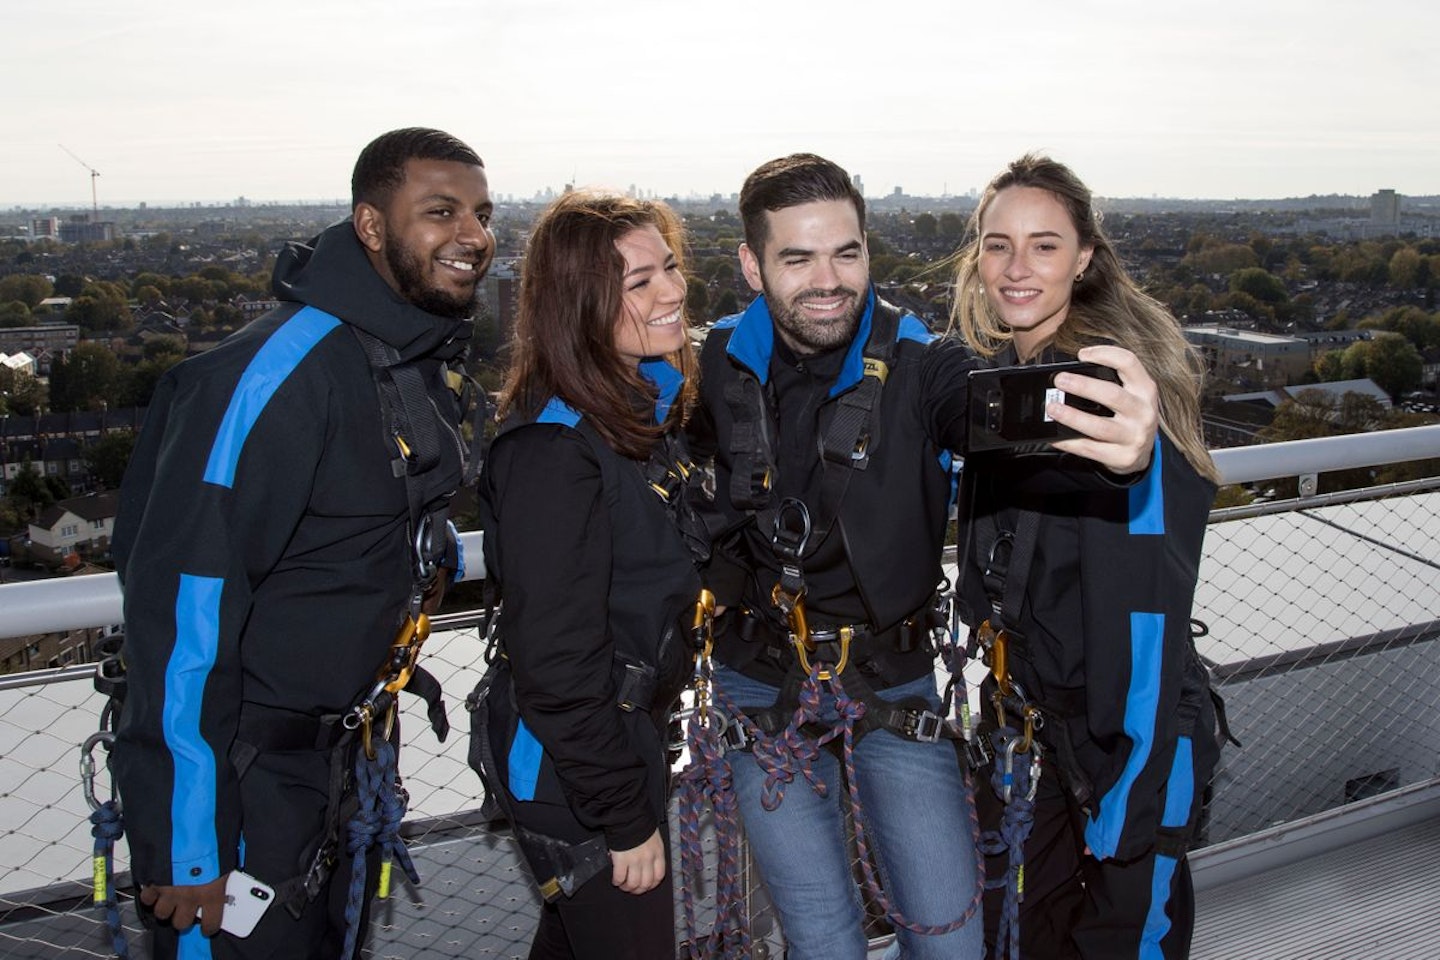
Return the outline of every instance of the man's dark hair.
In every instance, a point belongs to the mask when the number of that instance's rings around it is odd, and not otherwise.
[[[862,234],[865,227],[865,206],[863,198],[844,169],[832,162],[812,153],[798,153],[767,162],[751,173],[742,187],[739,203],[746,243],[758,257],[763,255],[763,248],[769,234],[766,213],[816,201],[847,200],[854,204]]]
[[[363,149],[356,162],[352,176],[352,210],[362,202],[378,207],[385,206],[396,188],[404,181],[406,162],[412,159],[449,161],[484,167],[483,161],[471,148],[456,138],[442,131],[429,128],[413,127],[390,131],[376,138]]]

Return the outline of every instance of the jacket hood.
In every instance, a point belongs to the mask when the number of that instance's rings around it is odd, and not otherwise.
[[[473,328],[473,320],[441,317],[417,308],[389,286],[373,268],[348,218],[331,225],[309,243],[288,242],[278,256],[271,286],[279,299],[303,302],[333,315],[397,349],[403,361],[430,355],[448,361],[466,350]]]

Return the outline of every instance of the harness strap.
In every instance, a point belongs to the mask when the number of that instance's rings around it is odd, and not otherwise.
[[[823,467],[814,541],[820,543],[838,517],[840,506],[854,470],[865,470],[880,441],[879,420],[873,415],[878,408],[884,385],[895,359],[901,311],[878,298],[871,315],[871,331],[863,350],[863,374],[859,383],[834,400],[833,412],[819,442]],[[730,499],[734,507],[754,513],[762,531],[774,523],[773,491],[777,460],[769,412],[774,403],[753,373],[742,369],[737,380],[725,385],[724,396],[732,421],[730,445],[731,464]]]

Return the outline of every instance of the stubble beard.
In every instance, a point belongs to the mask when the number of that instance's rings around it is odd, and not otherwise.
[[[479,276],[477,264],[477,280],[469,295],[456,295],[430,285],[425,276],[425,267],[421,258],[403,244],[400,238],[390,233],[387,228],[385,251],[386,262],[402,296],[413,305],[426,312],[449,319],[470,319],[476,311],[479,289]]]
[[[854,338],[866,302],[858,292],[844,287],[839,287],[828,290],[811,289],[800,292],[788,301],[783,301],[776,297],[762,278],[762,285],[774,324],[800,352],[815,353],[830,350],[849,343]],[[851,308],[837,320],[817,321],[807,316],[795,304],[802,299],[831,297],[844,294],[851,296]]]

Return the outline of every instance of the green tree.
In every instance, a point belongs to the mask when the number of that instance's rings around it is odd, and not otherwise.
[[[938,219],[931,213],[920,213],[914,220],[913,225],[917,236],[924,239],[934,239],[938,234]]]
[[[1396,400],[1419,387],[1423,373],[1423,360],[1413,344],[1399,334],[1382,334],[1369,342],[1365,359],[1366,375]]]
[[[32,318],[30,307],[24,302],[20,300],[12,300],[0,304],[0,328],[7,327],[17,327],[30,325]]]
[[[1272,304],[1282,303],[1288,300],[1288,291],[1283,281],[1262,268],[1256,267],[1246,267],[1238,270],[1231,274],[1228,288],[1233,292],[1247,294],[1261,302]]]
[[[733,289],[724,289],[717,299],[713,311],[716,318],[730,315],[740,311],[740,306],[738,298]]]
[[[29,457],[25,457],[18,473],[9,484],[8,494],[17,504],[24,520],[33,522],[45,510],[55,503],[57,498],[55,489],[44,478]]]
[[[1421,275],[1422,268],[1427,263],[1417,250],[1408,246],[1396,251],[1390,259],[1388,266],[1388,277],[1390,285],[1402,289],[1413,289],[1423,285]]]
[[[14,274],[0,279],[0,301],[20,301],[32,308],[36,306],[43,300],[54,294],[54,285],[43,276],[31,274]]]
[[[186,350],[186,343],[181,337],[169,335],[158,335],[147,340],[143,348],[143,358],[148,359],[155,359],[162,356],[173,355],[176,362],[184,357]]]
[[[85,284],[84,277],[72,274],[59,274],[56,279],[54,285],[55,295],[74,298],[79,296]]]
[[[1330,350],[1322,354],[1315,362],[1313,366],[1314,371],[1319,380],[1323,382],[1335,382],[1345,379],[1344,350]]]
[[[966,227],[966,219],[956,212],[945,212],[940,215],[939,222],[940,233],[944,237],[957,240],[964,235]]]
[[[55,360],[51,368],[50,397],[52,408],[57,411],[98,410],[103,403],[118,407],[122,382],[120,361],[110,350],[98,344],[85,342],[80,344],[65,356]]]
[[[1212,240],[1206,242],[1200,249],[1187,254],[1183,261],[1201,274],[1212,274],[1229,275],[1240,269],[1259,266],[1259,262],[1253,249],[1249,245],[1226,243]]]
[[[685,306],[686,314],[692,323],[703,322],[709,318],[705,311],[708,306],[709,298],[707,287],[704,281],[696,277],[687,284]]]
[[[136,438],[132,431],[111,431],[102,436],[99,440],[87,446],[84,455],[89,470],[99,484],[108,489],[115,489],[119,487],[134,447]]]
[[[27,373],[0,365],[0,415],[33,416],[47,402],[47,393],[45,385],[35,377]]]
[[[150,271],[142,271],[134,276],[129,284],[133,297],[140,298],[140,290],[146,287],[152,287],[159,291],[162,297],[168,295],[172,280],[166,277]]]
[[[158,288],[150,285],[144,285],[135,290],[135,298],[143,307],[152,308],[163,299],[163,295]]]

